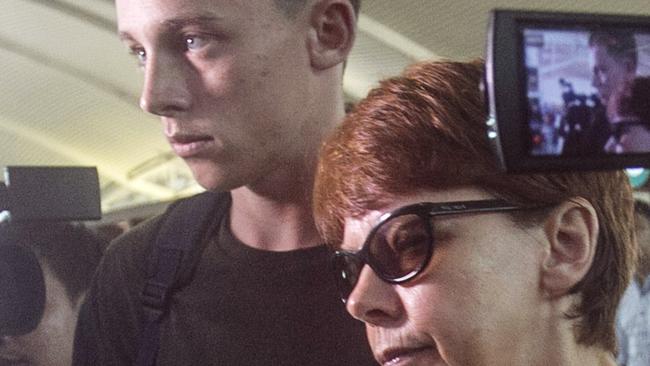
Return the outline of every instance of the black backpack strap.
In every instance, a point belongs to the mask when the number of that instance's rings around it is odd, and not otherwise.
[[[153,240],[155,240],[147,268],[147,277],[141,294],[141,298],[144,314],[144,325],[135,366],[155,366],[160,340],[160,326],[164,317],[168,313],[169,300],[173,291],[189,283],[195,268],[201,256],[209,229],[222,219],[230,205],[230,195],[226,193],[205,192],[176,202],[169,206],[162,218]]]

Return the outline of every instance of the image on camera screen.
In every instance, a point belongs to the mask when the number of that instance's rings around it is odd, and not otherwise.
[[[526,76],[527,118],[530,135],[530,154],[534,156],[586,156],[616,154],[637,154],[650,152],[650,32],[627,28],[569,29],[555,29],[527,27],[523,31],[523,53]]]

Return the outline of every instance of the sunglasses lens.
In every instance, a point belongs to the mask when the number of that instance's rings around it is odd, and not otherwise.
[[[383,223],[374,234],[369,245],[369,260],[380,276],[387,280],[399,282],[410,278],[425,265],[429,257],[432,240],[428,220],[414,214],[399,215]]]
[[[342,301],[345,303],[350,294],[358,281],[361,270],[364,264],[355,257],[342,252],[336,252],[333,258],[333,266],[337,284]]]

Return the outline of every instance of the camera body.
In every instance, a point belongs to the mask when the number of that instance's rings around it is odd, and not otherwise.
[[[644,115],[634,119],[633,124],[611,117],[623,109],[613,101],[625,99],[638,84],[643,84],[637,99],[645,100],[644,104],[650,104],[643,89],[650,79],[650,17],[613,15],[505,10],[493,10],[490,15],[487,48],[484,88],[488,111],[487,132],[501,167],[508,172],[521,172],[613,169],[633,167],[650,167],[650,117]],[[598,46],[617,47],[617,39],[627,39],[629,44],[620,41],[620,55],[613,51],[611,56]],[[612,70],[617,62],[621,64],[620,81],[616,86]],[[610,70],[603,70],[603,59],[611,60]],[[648,136],[643,133],[647,128]]]
[[[40,166],[10,166],[5,168],[5,184],[0,183],[0,211],[7,211],[11,221],[55,221],[78,220],[95,220],[101,218],[100,190],[97,170],[93,167],[62,167]]]

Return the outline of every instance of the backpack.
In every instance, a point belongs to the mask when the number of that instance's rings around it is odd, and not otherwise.
[[[207,242],[206,238],[211,235],[210,229],[215,228],[227,212],[231,202],[231,197],[229,193],[217,193],[208,191],[194,196],[176,201],[168,207],[162,217],[156,233],[152,237],[152,250],[147,267],[147,275],[141,294],[141,301],[144,314],[144,327],[141,336],[139,349],[135,365],[140,366],[155,366],[160,342],[160,326],[169,309],[169,301],[175,291],[190,283],[196,266],[200,259]]]

